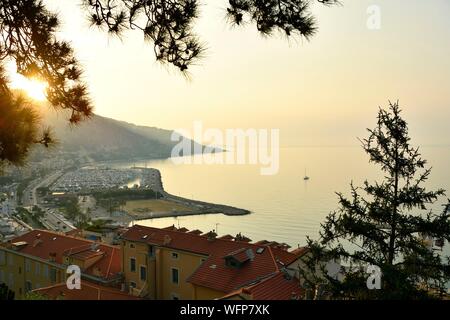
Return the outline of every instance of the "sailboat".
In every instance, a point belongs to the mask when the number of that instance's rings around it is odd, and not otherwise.
[[[306,175],[306,168],[305,171],[305,175],[303,179],[304,180],[306,181],[310,179],[310,177]]]

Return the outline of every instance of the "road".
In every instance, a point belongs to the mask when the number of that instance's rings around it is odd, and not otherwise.
[[[43,178],[44,179],[39,178],[31,182],[24,191],[22,201],[24,207],[29,207],[38,206],[44,213],[44,217],[39,220],[49,230],[66,232],[73,229],[76,229],[71,222],[66,219],[59,213],[57,209],[50,209],[45,207],[40,204],[37,193],[37,189],[43,187],[47,187],[59,178],[63,173],[63,171],[57,171],[49,175]]]
[[[56,231],[66,232],[77,228],[69,221],[60,214],[57,209],[45,209],[44,216],[40,221],[47,228],[51,230]]]
[[[43,187],[47,187],[62,175],[64,173],[61,171],[56,171],[56,172],[42,179],[40,178],[37,179],[32,181],[27,187],[24,191],[23,194],[22,202],[24,207],[26,207],[38,205],[37,189]]]

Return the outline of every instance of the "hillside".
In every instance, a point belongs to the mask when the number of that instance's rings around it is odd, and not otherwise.
[[[124,160],[136,158],[144,158],[149,159],[166,158],[170,157],[172,147],[178,143],[170,140],[173,131],[154,127],[138,126],[129,123],[95,115],[89,120],[83,122],[79,125],[73,127],[69,126],[65,116],[60,113],[51,112],[44,115],[44,123],[52,128],[58,141],[57,149],[64,152],[75,153],[81,153],[94,160],[100,161],[107,160]]]

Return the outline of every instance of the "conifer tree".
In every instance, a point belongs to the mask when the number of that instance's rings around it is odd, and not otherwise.
[[[445,285],[450,279],[450,266],[448,257],[443,256],[440,250],[445,240],[450,241],[450,213],[445,210],[435,213],[428,207],[444,194],[444,190],[428,191],[424,185],[431,172],[419,153],[419,149],[411,145],[407,124],[401,116],[401,111],[398,103],[389,103],[389,109],[379,109],[377,125],[362,142],[363,149],[368,154],[370,162],[378,166],[384,174],[384,178],[376,183],[367,181],[360,187],[351,186],[351,196],[347,197],[338,192],[339,209],[328,215],[320,230],[320,241],[307,240],[312,253],[305,257],[306,270],[314,270],[320,261],[338,260],[347,267],[342,270],[345,279],[340,281],[319,273],[303,272],[306,287],[323,286],[336,298],[367,299],[416,299],[437,297],[446,290]],[[367,286],[367,266],[374,266],[380,269],[381,289],[369,290]]]

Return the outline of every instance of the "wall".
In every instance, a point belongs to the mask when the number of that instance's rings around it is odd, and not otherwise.
[[[222,292],[218,291],[208,288],[200,286],[194,286],[195,295],[194,299],[197,300],[211,300],[220,298],[226,295],[227,293]]]
[[[0,248],[0,256],[5,255],[6,258],[4,262],[0,257],[0,274],[4,277],[3,282],[9,286],[11,290],[15,292],[15,299],[19,299],[23,298],[26,292],[26,281],[30,282],[32,290],[38,288],[49,286],[53,284],[61,282],[65,280],[65,271],[48,262],[31,257],[25,256],[19,253],[4,248]],[[52,269],[56,270],[56,281],[51,281],[51,271]]]
[[[129,286],[131,282],[135,283],[138,290],[134,290],[135,294],[141,292],[149,298],[154,299],[163,299],[167,300],[176,298],[184,300],[195,298],[194,286],[186,281],[189,277],[201,264],[207,256],[184,251],[176,250],[164,247],[159,247],[153,246],[152,255],[149,255],[151,246],[145,243],[124,241],[122,247],[124,271],[126,284]],[[147,270],[147,280],[143,282],[140,278],[140,266],[146,266]],[[178,269],[178,284],[172,282],[172,269]],[[136,258],[136,272],[130,270],[130,258]]]

